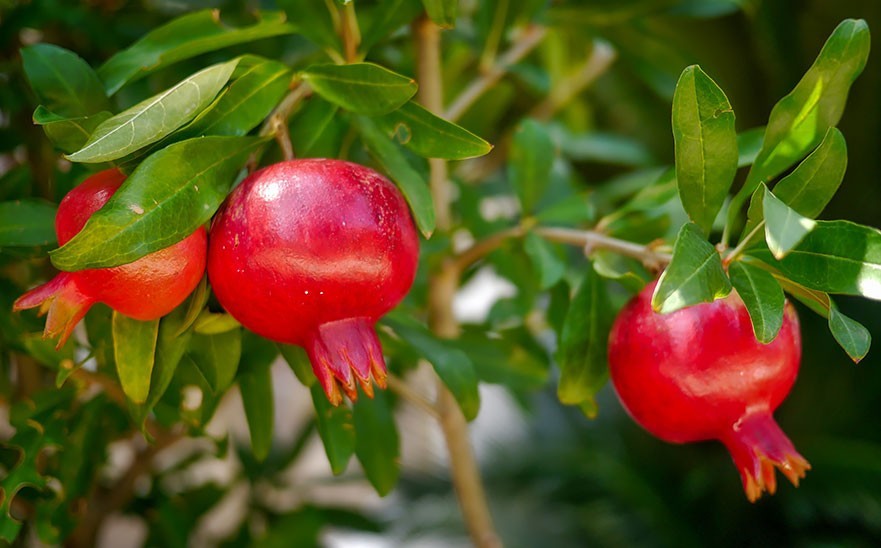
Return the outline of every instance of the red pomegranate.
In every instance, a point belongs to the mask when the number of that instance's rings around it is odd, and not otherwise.
[[[351,400],[357,399],[356,380],[368,396],[372,396],[371,375],[380,387],[385,387],[386,368],[374,325],[377,319],[399,303],[414,281],[418,255],[418,238],[405,201],[393,183],[371,169],[349,162],[329,159],[298,159],[275,164],[251,174],[230,194],[211,226],[208,265],[209,278],[215,294],[225,309],[248,329],[274,341],[305,347],[314,371],[330,401],[336,406],[341,400],[340,387]]]
[[[762,344],[755,339],[748,313],[740,297],[734,292],[724,299],[700,304],[663,315],[652,311],[651,300],[656,283],[652,283],[626,305],[617,318],[610,333],[609,356],[611,378],[621,402],[634,419],[653,435],[670,442],[679,443],[718,439],[726,445],[739,471],[748,500],[755,501],[765,490],[773,494],[776,489],[775,466],[796,486],[810,465],[796,450],[772,417],[773,412],[785,398],[795,381],[800,361],[800,328],[794,308],[786,303],[783,325],[777,337],[769,344]]]
[[[94,303],[100,302],[125,315],[138,320],[152,320],[167,314],[182,302],[198,284],[205,271],[207,241],[206,230],[202,227],[178,243],[143,257],[131,263],[111,268],[90,269],[73,272],[61,272],[50,281],[29,291],[15,301],[14,311],[41,306],[41,312],[48,312],[44,334],[45,338],[59,337],[56,348],[63,346],[73,329]],[[61,201],[56,215],[55,228],[59,245],[63,245],[80,231],[88,219],[108,201],[125,180],[125,175],[113,168],[94,174],[69,192]]]

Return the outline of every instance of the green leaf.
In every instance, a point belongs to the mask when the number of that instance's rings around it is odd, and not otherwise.
[[[725,94],[696,64],[684,70],[678,81],[674,95],[672,120],[676,160],[676,173],[680,197],[683,205],[690,218],[708,235],[711,231],[713,223],[721,208],[733,181],[738,162],[737,139],[735,128],[735,115]]]
[[[141,422],[159,401],[170,385],[177,367],[185,353],[192,337],[192,330],[186,329],[180,334],[181,329],[186,321],[186,311],[184,306],[180,306],[171,313],[161,319],[159,324],[155,358],[151,379],[149,394],[144,404],[139,410]]]
[[[598,413],[594,395],[604,386],[608,378],[607,346],[609,333],[614,319],[614,313],[605,281],[595,272],[592,264],[588,263],[587,271],[570,304],[563,326],[557,356],[561,372],[557,391],[558,397],[562,403],[570,405],[579,405],[589,417],[593,417]]]
[[[371,63],[355,63],[344,65],[325,64],[321,65],[314,65],[301,72],[300,76],[323,98],[349,111],[372,116],[386,114],[402,106],[414,96],[417,90],[416,82],[411,78],[403,76],[381,66]]]
[[[435,215],[433,203],[429,188],[423,177],[413,169],[408,160],[392,141],[378,129],[371,119],[361,116],[354,116],[352,120],[368,149],[385,171],[398,186],[409,204],[415,221],[422,234],[427,238],[431,235],[435,228]]]
[[[454,28],[458,9],[458,0],[421,0],[429,17],[436,24],[443,28]]]
[[[737,135],[737,140],[738,160],[737,167],[739,168],[751,165],[755,160],[762,146],[764,135],[766,129],[764,126],[747,130],[742,132]]]
[[[258,12],[259,20],[255,24],[240,28],[230,27],[221,22],[218,10],[202,10],[178,18],[149,32],[131,46],[114,55],[97,70],[103,82],[108,95],[112,95],[127,83],[172,64],[201,54],[235,45],[293,32],[294,28],[285,22],[286,18],[282,12]]]
[[[492,149],[492,145],[467,130],[432,113],[416,103],[409,101],[399,108],[383,116],[376,119],[376,123],[391,137],[420,156],[428,158],[441,158],[451,160],[461,160],[485,155]]]
[[[104,110],[109,110],[109,104],[102,85],[95,72],[84,60],[74,53],[63,48],[49,44],[36,44],[21,49],[24,72],[39,102],[49,110],[57,113],[64,118],[73,118],[91,115]]]
[[[353,411],[356,440],[355,451],[368,479],[380,496],[385,496],[392,490],[397,482],[400,472],[399,440],[388,397],[384,391],[377,391],[373,398],[360,398],[354,405]]]
[[[184,125],[211,103],[229,79],[238,63],[237,59],[232,61],[211,66],[192,75],[165,91],[145,100],[100,124],[81,149],[66,156],[70,160],[75,162],[96,163],[110,161],[123,157],[163,138]]]
[[[295,345],[282,344],[277,345],[282,356],[300,382],[305,386],[311,388],[317,383],[317,379],[312,369],[310,361],[307,354],[303,348]]]
[[[207,382],[214,394],[221,395],[229,388],[235,378],[242,354],[242,329],[238,329],[214,335],[208,335],[194,334],[189,345],[188,354]]]
[[[529,345],[529,333],[524,333],[522,327],[513,329],[493,332],[491,338],[482,328],[464,332],[453,344],[462,349],[473,363],[480,381],[503,385],[515,391],[531,391],[538,390],[546,386],[549,374],[549,361],[543,348],[537,345]]]
[[[765,222],[765,235],[768,246],[775,258],[782,259],[794,247],[816,226],[816,222],[799,214],[780,200],[763,184],[763,215]]]
[[[770,273],[765,270],[741,261],[734,261],[729,267],[728,273],[733,286],[743,301],[750,316],[755,336],[758,341],[766,344],[772,342],[782,326],[784,313],[785,295],[777,280]]]
[[[339,34],[336,32],[330,10],[336,8],[335,3],[319,2],[312,0],[277,0],[278,6],[285,10],[290,20],[290,24],[295,28],[296,32],[304,36],[315,44],[334,51],[342,51],[342,46]]]
[[[419,0],[385,0],[380,2],[375,6],[372,21],[362,32],[361,47],[362,51],[369,51],[375,44],[409,23],[422,13],[423,9]],[[359,16],[363,13],[359,4]]]
[[[539,275],[539,287],[543,290],[550,288],[554,285],[565,275],[566,263],[555,250],[554,246],[533,232],[529,232],[525,238],[524,243],[524,249],[535,267]]]
[[[397,315],[393,318],[388,317],[384,320],[400,337],[419,352],[425,359],[431,363],[435,371],[453,395],[467,420],[473,420],[479,412],[480,400],[477,375],[473,364],[468,356],[461,350],[437,338],[425,327],[403,315]]]
[[[291,123],[292,130],[290,135],[293,147],[298,157],[315,157],[330,156],[321,152],[326,148],[337,151],[339,147],[333,145],[334,126],[340,124],[337,115],[340,107],[316,97],[309,100],[295,115]],[[348,131],[348,123],[345,130]]]
[[[728,295],[731,289],[731,284],[722,266],[720,255],[712,244],[706,241],[700,229],[694,223],[688,223],[682,227],[675,242],[671,262],[661,276],[652,296],[652,307],[656,312],[668,313],[702,302],[710,302]]]
[[[212,313],[207,310],[203,310],[201,314],[196,319],[193,325],[195,332],[204,335],[213,335],[227,332],[242,326],[232,315],[224,313]]]
[[[97,127],[113,116],[109,111],[102,111],[90,116],[66,118],[51,112],[41,105],[33,113],[33,120],[36,125],[42,126],[44,132],[51,142],[66,154],[79,149],[84,145]]]
[[[8,202],[0,202],[0,248],[14,246],[36,246],[49,245],[56,242],[56,237],[54,223],[56,212],[56,206],[47,202],[35,200],[17,200]]]
[[[121,386],[126,396],[136,404],[144,403],[149,395],[151,380],[155,357],[159,325],[159,320],[144,321],[134,320],[114,310],[112,320],[112,327],[114,350],[114,357]]]
[[[786,257],[776,264],[782,272],[795,281],[811,289],[832,293],[859,295],[876,300],[881,300],[881,230],[845,221],[817,221],[816,226]]]
[[[763,145],[743,186],[734,198],[729,210],[728,227],[736,220],[741,207],[761,182],[768,182],[791,166],[820,143],[829,128],[837,124],[843,112],[851,84],[862,71],[867,61],[870,40],[868,26],[864,20],[847,19],[838,25],[826,42],[816,60],[793,90],[775,105],[770,115],[764,138]]]
[[[546,188],[551,175],[554,159],[556,155],[556,147],[544,125],[532,119],[525,119],[520,124],[514,134],[508,161],[508,175],[521,203],[521,209],[524,214],[532,213]]]
[[[255,458],[259,461],[265,460],[268,455],[272,445],[274,422],[274,404],[271,371],[269,367],[257,367],[238,377],[244,409],[249,428],[252,450]]]
[[[841,313],[834,306],[830,308],[828,321],[830,330],[835,339],[851,358],[855,363],[859,363],[867,354],[870,348],[871,342],[871,334],[863,325]]]
[[[103,207],[90,217],[83,229],[62,247],[50,253],[53,264],[59,269],[70,271],[88,268],[110,267],[125,264],[184,239],[209,220],[226,196],[235,176],[249,158],[266,140],[253,137],[232,137],[215,136],[188,140],[173,144],[147,157]]]
[[[290,83],[292,71],[281,63],[265,60],[250,66],[230,84],[229,89],[219,97],[215,104],[207,110],[182,131],[183,136],[212,135],[223,135],[238,136],[245,135],[263,121],[270,113],[287,91]]]
[[[351,458],[355,451],[356,441],[354,420],[352,411],[347,405],[334,406],[330,404],[323,390],[319,384],[313,383],[310,389],[315,410],[317,428],[325,450],[333,475],[340,475],[345,471]]]

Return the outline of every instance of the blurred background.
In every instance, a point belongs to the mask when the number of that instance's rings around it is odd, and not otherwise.
[[[833,340],[822,318],[802,310],[804,360],[796,387],[775,416],[813,468],[798,489],[782,483],[777,494],[748,504],[727,452],[720,444],[669,445],[644,433],[623,412],[609,385],[600,393],[598,418],[589,420],[577,409],[558,404],[554,372],[522,387],[484,384],[482,408],[472,433],[499,531],[507,546],[881,546],[881,350],[878,346],[856,367]],[[764,125],[773,104],[796,84],[836,25],[845,17],[865,18],[876,37],[881,31],[881,0],[584,0],[548,3],[531,1],[529,11],[564,30],[550,33],[543,44],[462,118],[461,124],[496,144],[587,54],[590,41],[599,36],[618,56],[603,74],[554,113],[553,122],[564,154],[559,168],[586,193],[613,193],[624,176],[673,163],[670,103],[675,82],[684,67],[698,62],[726,92],[736,112],[738,131]],[[453,546],[469,544],[445,467],[445,448],[433,422],[406,404],[399,405],[403,476],[398,488],[384,500],[377,497],[353,464],[344,476],[333,478],[311,424],[312,402],[285,365],[276,366],[277,445],[267,463],[257,464],[248,458],[247,429],[235,393],[225,400],[208,431],[218,438],[231,431],[233,443],[222,459],[210,457],[196,441],[164,451],[154,482],[136,486],[138,498],[101,533],[105,546],[187,544],[246,544],[253,530],[269,531],[262,543],[281,546]],[[24,193],[57,201],[84,173],[61,162],[30,117],[36,103],[22,76],[18,48],[41,40],[69,48],[96,66],[152,28],[186,11],[211,7],[234,19],[254,8],[285,9],[294,18],[296,2],[248,2],[212,0],[37,0],[0,3],[0,200]],[[849,166],[842,188],[823,216],[881,226],[881,56],[874,53],[853,88],[840,127],[848,142]],[[477,60],[467,52],[499,9],[517,15],[518,0],[462,0],[460,24],[444,33],[447,98],[465,86]],[[477,271],[456,300],[457,313],[466,324],[485,324],[504,306],[517,306],[517,278],[497,269]],[[293,62],[315,51],[306,40],[296,37],[261,41],[255,52]],[[881,303],[839,297],[841,310],[867,326],[881,342]],[[407,28],[371,55],[406,74],[412,52]],[[465,164],[458,166],[463,204],[476,184],[468,174],[481,173],[489,196],[504,184],[503,171]],[[163,87],[163,75],[131,85],[133,97],[144,86]],[[125,466],[126,452],[120,448],[110,463]],[[501,212],[484,206],[483,218],[506,214],[501,200]],[[356,6],[382,4],[376,1],[356,0]],[[138,515],[152,515],[149,530]]]

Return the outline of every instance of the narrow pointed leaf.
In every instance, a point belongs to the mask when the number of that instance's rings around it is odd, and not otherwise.
[[[751,165],[755,160],[762,146],[765,131],[765,127],[758,127],[738,133],[737,140],[738,162],[737,167],[739,168]]]
[[[721,258],[714,246],[707,242],[697,225],[689,223],[682,227],[675,242],[671,262],[661,276],[652,297],[652,307],[656,312],[669,313],[685,307],[703,302],[710,302],[728,295],[731,289],[731,284],[722,266]]]
[[[881,301],[881,230],[845,221],[817,221],[814,229],[783,259],[777,265],[781,271],[795,281],[811,289],[831,293],[858,295]]]
[[[373,399],[361,397],[354,405],[353,413],[356,437],[355,452],[369,481],[380,496],[388,495],[397,483],[400,471],[399,437],[386,391],[377,391]]]
[[[767,344],[774,340],[782,326],[785,301],[785,295],[780,285],[770,273],[765,270],[741,261],[735,261],[730,266],[728,271],[732,285],[743,301],[749,314],[756,339],[760,342]]]
[[[290,137],[297,157],[323,157],[331,155],[321,151],[328,150],[339,150],[333,139],[335,135],[342,132],[336,129],[341,125],[338,115],[339,107],[320,98],[314,97],[296,113],[290,124],[292,128],[308,128],[308,131],[301,131],[297,129],[292,129]],[[346,124],[345,131],[348,131],[348,124]]]
[[[57,208],[54,204],[36,200],[15,200],[17,201],[0,202],[0,248],[14,246],[37,246],[56,243],[55,225],[54,225]]]
[[[458,4],[459,0],[421,0],[429,17],[436,24],[444,28],[454,28],[458,10]]]
[[[65,118],[73,118],[87,116],[109,108],[109,103],[100,80],[94,71],[81,57],[66,49],[50,44],[36,44],[22,48],[21,53],[24,71],[30,85],[42,105]]]
[[[595,271],[592,265],[588,264],[585,275],[569,306],[563,326],[558,353],[558,359],[561,371],[557,392],[561,402],[570,405],[579,405],[588,416],[595,417],[597,410],[595,395],[605,384],[608,378],[607,351],[608,337],[614,318],[614,313],[605,281]]]
[[[145,402],[149,394],[152,373],[154,365],[159,324],[159,320],[143,321],[135,320],[114,311],[112,319],[112,326],[114,353],[114,358],[121,386],[125,395],[137,405]]]
[[[182,16],[148,33],[132,45],[113,56],[97,70],[108,94],[112,95],[127,83],[172,64],[201,54],[235,45],[293,32],[294,28],[286,22],[286,16],[280,12],[258,12],[260,19],[252,25],[237,28],[228,26],[221,21],[218,10],[203,10]]]
[[[285,10],[289,18],[290,23],[297,33],[302,35],[317,45],[335,51],[342,51],[341,39],[334,27],[334,22],[331,15],[330,9],[336,9],[336,5],[312,0],[277,0],[278,6]]]
[[[830,331],[835,339],[851,358],[855,363],[859,363],[867,354],[871,345],[871,334],[863,325],[838,311],[836,307],[831,307],[828,320]]]
[[[90,163],[105,162],[121,158],[161,139],[184,125],[211,103],[229,79],[238,61],[234,60],[229,62],[211,66],[192,75],[167,90],[148,99],[107,120],[97,127],[85,145],[79,150],[67,156],[70,161]]]
[[[416,103],[409,101],[399,108],[383,116],[376,119],[377,124],[391,137],[420,156],[428,158],[441,158],[451,160],[461,160],[485,155],[492,149],[492,145],[469,131],[432,113]]]
[[[384,170],[399,187],[411,208],[415,222],[424,236],[429,238],[435,227],[435,216],[433,202],[427,182],[410,164],[406,157],[397,147],[375,124],[370,118],[357,116],[352,119],[368,149]]]
[[[868,26],[864,20],[847,19],[838,25],[826,42],[813,64],[793,90],[779,101],[771,111],[762,146],[744,185],[732,201],[728,221],[729,228],[739,215],[741,207],[761,182],[769,182],[802,158],[822,140],[829,128],[836,125],[841,117],[851,85],[864,68],[868,57],[870,40]]]
[[[735,115],[725,94],[698,66],[694,65],[684,70],[677,84],[673,99],[673,110],[672,121],[676,158],[676,173],[680,197],[683,205],[690,218],[708,235],[732,184],[738,163],[737,138],[735,127]]]
[[[378,42],[386,38],[397,30],[413,21],[422,13],[423,8],[419,0],[384,0],[376,5],[371,23],[363,29],[361,43],[362,51],[368,51]]]
[[[33,115],[33,120],[35,124],[42,126],[44,132],[53,144],[62,151],[68,153],[80,149],[87,141],[96,128],[113,115],[107,111],[101,111],[89,116],[66,118],[51,112],[41,105],[37,107]]]
[[[415,95],[417,86],[414,80],[391,71],[381,66],[370,63],[355,63],[346,65],[314,65],[299,74],[323,98],[351,112],[368,115],[382,115],[401,107]]]
[[[799,214],[776,197],[766,186],[762,185],[764,194],[763,199],[763,215],[765,222],[765,238],[771,252],[777,259],[781,259],[794,247],[816,226],[816,222]]]
[[[223,394],[234,381],[242,354],[242,329],[236,329],[221,334],[211,335],[194,334],[189,345],[188,354],[207,382],[213,393],[219,395]]]
[[[255,458],[259,461],[265,460],[268,455],[272,445],[274,422],[274,400],[273,396],[271,371],[269,367],[258,367],[239,377],[239,382],[244,410],[249,428],[252,450]]]
[[[69,271],[125,264],[177,242],[188,236],[210,219],[225,197],[236,175],[249,158],[266,140],[253,137],[222,137],[218,136],[192,139],[173,144],[148,157],[123,184],[102,209],[94,214],[79,233],[62,247],[50,253],[54,266]]]
[[[334,406],[330,404],[320,385],[314,383],[311,388],[312,401],[315,408],[317,428],[324,447],[332,471],[334,475],[342,474],[346,469],[351,458],[355,451],[356,441],[354,420],[352,410],[347,405]]]
[[[514,134],[508,164],[508,175],[521,203],[521,208],[524,214],[532,213],[547,186],[551,173],[556,152],[556,147],[545,126],[532,119],[525,119],[519,126]]]
[[[277,344],[278,348],[283,358],[292,370],[299,381],[305,386],[311,388],[317,383],[317,379],[312,369],[308,356],[303,348],[298,346],[286,344]],[[325,400],[327,397],[322,393]]]
[[[524,249],[539,275],[539,285],[540,289],[544,290],[549,288],[556,284],[565,274],[566,264],[562,257],[558,254],[554,246],[533,232],[529,232],[524,241]]]

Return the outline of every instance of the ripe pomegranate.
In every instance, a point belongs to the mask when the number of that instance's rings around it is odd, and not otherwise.
[[[56,348],[63,346],[74,328],[94,303],[100,302],[125,315],[138,320],[152,320],[167,314],[182,302],[198,284],[205,271],[207,240],[206,230],[202,227],[176,244],[143,257],[131,263],[111,268],[88,269],[74,272],[61,272],[50,281],[27,292],[14,302],[14,311],[41,306],[41,313],[48,312],[43,338],[59,337]],[[55,218],[55,229],[59,245],[63,245],[80,231],[88,219],[110,199],[126,178],[119,170],[111,169],[94,174],[69,192],[61,201]]]
[[[374,326],[379,317],[398,304],[413,284],[418,258],[418,238],[406,203],[396,187],[380,174],[357,164],[331,159],[299,159],[278,163],[252,173],[230,194],[212,223],[207,272],[216,297],[228,312],[250,330],[271,340],[305,347],[315,373],[331,403],[338,405],[342,398],[340,388],[352,401],[357,398],[356,382],[372,397],[371,373],[378,386],[385,388],[386,367]]]
[[[775,466],[795,485],[810,467],[773,419],[772,413],[786,397],[796,378],[800,360],[800,328],[794,308],[787,302],[781,331],[770,344],[762,344],[755,339],[746,307],[735,291],[723,299],[700,304],[663,315],[652,311],[651,300],[656,283],[651,283],[626,305],[617,318],[610,333],[609,358],[611,378],[621,402],[637,423],[654,435],[669,442],[680,443],[717,439],[726,445],[740,473],[746,495],[751,502],[757,500],[765,490],[772,494],[776,491]]]

